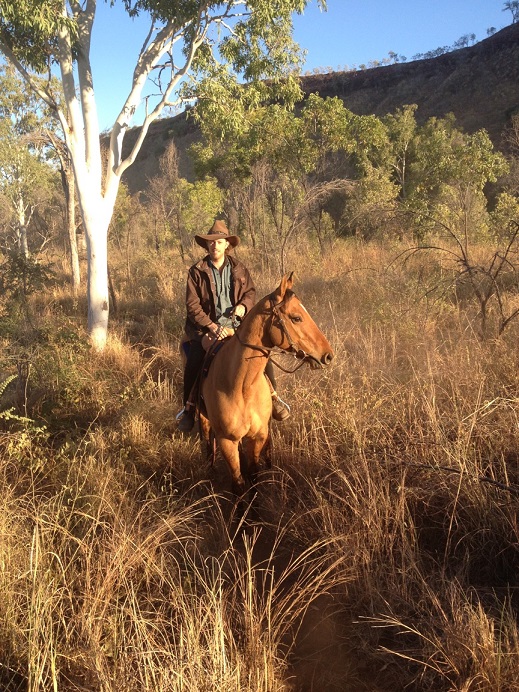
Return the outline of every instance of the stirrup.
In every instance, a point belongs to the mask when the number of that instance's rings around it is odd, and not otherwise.
[[[176,414],[175,419],[177,422],[182,418],[184,414],[188,414],[191,412],[195,415],[195,407],[193,403],[192,403],[190,399],[185,406]],[[189,409],[185,407],[189,405]]]

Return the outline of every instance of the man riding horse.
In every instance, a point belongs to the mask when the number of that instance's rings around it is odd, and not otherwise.
[[[183,432],[190,432],[195,424],[196,402],[192,394],[204,361],[207,345],[217,340],[222,340],[234,333],[235,320],[241,320],[253,306],[255,302],[255,287],[249,272],[245,265],[230,254],[231,249],[238,245],[239,237],[230,234],[226,224],[221,220],[217,220],[206,235],[195,235],[195,241],[209,253],[189,269],[186,290],[186,303],[187,315],[185,325],[186,362],[184,371],[183,410],[177,415],[178,429]],[[276,390],[276,383],[273,365],[269,359],[265,373],[271,385],[272,403],[272,416],[276,421],[284,420],[290,416],[289,406],[278,397]]]

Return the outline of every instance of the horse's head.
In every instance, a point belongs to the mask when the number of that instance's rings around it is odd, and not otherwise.
[[[333,351],[328,341],[297,296],[292,290],[293,282],[293,272],[284,276],[279,286],[270,296],[272,315],[269,333],[273,344],[284,351],[293,353],[295,357],[306,362],[313,368],[319,368],[329,364],[333,358]]]

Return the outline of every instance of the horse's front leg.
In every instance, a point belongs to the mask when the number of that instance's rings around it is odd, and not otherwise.
[[[209,421],[204,414],[200,412],[199,415],[199,425],[200,439],[202,450],[202,454],[205,455],[205,459],[210,466],[214,467],[216,460],[216,440]]]
[[[260,459],[262,451],[268,439],[268,430],[267,433],[260,434],[253,438],[247,438],[243,440],[244,451],[247,461],[247,474],[253,486],[256,483],[258,474],[260,469]]]
[[[236,496],[241,497],[245,490],[245,482],[241,472],[240,463],[239,445],[237,441],[232,440],[225,438],[218,440],[220,449],[220,450],[228,466],[231,475],[232,489]]]
[[[269,422],[268,434],[262,452],[265,461],[265,465],[267,469],[272,469],[272,439],[270,427],[270,423]]]

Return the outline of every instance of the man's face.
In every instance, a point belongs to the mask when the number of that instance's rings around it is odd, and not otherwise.
[[[229,243],[225,238],[221,238],[215,240],[207,241],[208,250],[210,257],[213,262],[221,260],[224,257],[226,249],[229,247]]]

